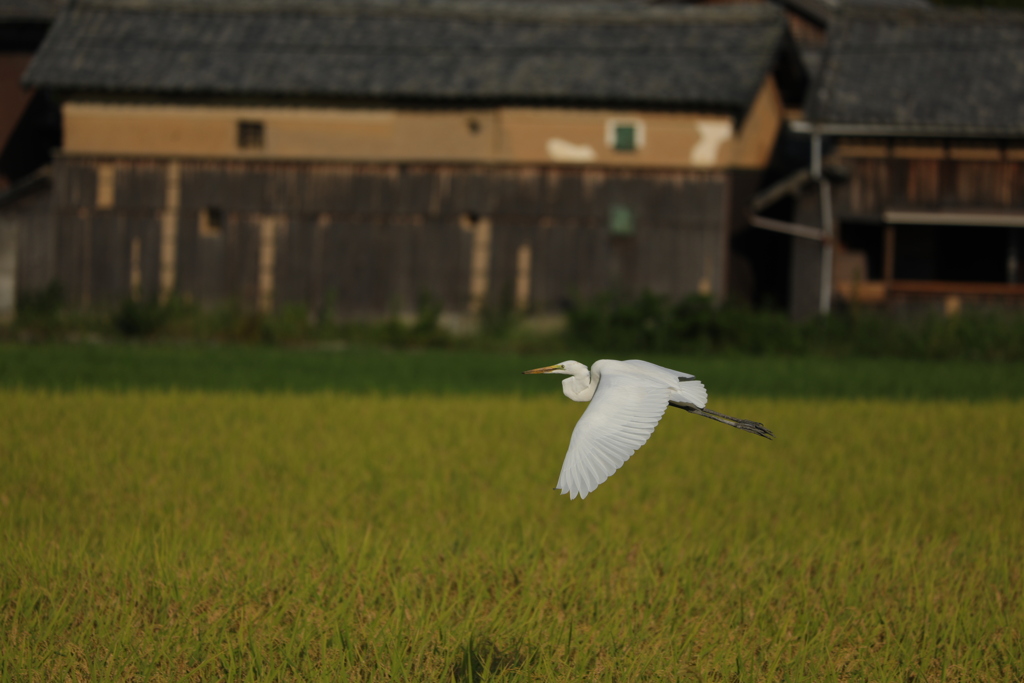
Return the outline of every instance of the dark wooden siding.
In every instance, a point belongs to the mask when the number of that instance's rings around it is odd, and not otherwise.
[[[876,217],[888,208],[915,208],[933,210],[948,208],[1024,208],[1024,163],[1011,161],[967,161],[948,159],[890,159],[847,159],[842,162],[850,171],[849,182],[837,185],[838,207],[842,215],[850,217]]]
[[[56,247],[57,239],[52,208],[52,189],[48,184],[0,208],[0,220],[13,224],[16,236],[16,267],[15,284],[17,292],[32,292],[44,289],[54,282],[57,276]]]
[[[273,304],[327,307],[342,315],[378,314],[414,308],[420,297],[431,296],[453,311],[467,310],[473,237],[464,222],[482,216],[493,225],[487,306],[501,306],[511,301],[517,272],[516,251],[524,243],[532,248],[531,309],[552,311],[574,296],[589,297],[616,288],[633,293],[646,289],[678,298],[710,286],[720,295],[724,271],[730,176],[720,172],[618,170],[581,168],[323,164],[61,158],[54,166],[58,272],[72,302],[113,305],[129,296],[131,240],[141,241],[142,295],[155,296],[159,289],[161,224],[170,214],[176,226],[175,292],[204,304],[238,302],[247,307],[259,305],[261,224],[274,221]],[[115,165],[115,203],[111,208],[96,209],[98,164]],[[635,224],[634,236],[612,236],[607,215],[612,204],[628,207]],[[178,210],[168,209],[169,163],[177,163],[180,179]],[[200,215],[213,209],[223,219],[219,231],[202,233]]]

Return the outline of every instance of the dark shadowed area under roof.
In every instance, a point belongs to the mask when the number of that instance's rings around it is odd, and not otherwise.
[[[808,99],[807,116],[812,122],[834,126],[857,126],[884,129],[907,134],[1004,137],[1024,137],[1024,13],[1004,11],[936,10],[928,11],[855,12],[844,15],[830,32],[830,42],[819,78]]]
[[[575,104],[706,108],[743,111],[790,44],[781,10],[771,4],[703,6],[649,5],[644,3],[388,1],[285,2],[268,0],[205,3],[136,0],[114,3],[80,3],[60,15],[25,76],[26,85],[98,94],[350,99],[360,101],[388,101]]]

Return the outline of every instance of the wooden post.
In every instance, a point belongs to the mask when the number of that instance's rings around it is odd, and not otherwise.
[[[469,299],[468,312],[473,315],[478,315],[483,309],[489,287],[489,282],[491,259],[492,224],[489,218],[483,217],[461,216],[460,221],[460,227],[472,235],[469,287]]]
[[[1018,229],[1011,228],[1007,231],[1008,235],[1008,245],[1006,265],[1006,274],[1007,282],[1013,284],[1017,283],[1019,279],[1019,268]]]
[[[819,312],[823,315],[830,314],[833,285],[834,257],[834,218],[832,208],[832,195],[830,182],[826,179],[822,178],[819,183],[821,199],[822,227],[823,236],[819,307]]]
[[[310,290],[308,296],[310,310],[318,316],[326,316],[329,312],[324,310],[325,298],[325,271],[327,234],[332,222],[331,215],[323,211],[317,216],[313,236],[313,246],[310,265]]]
[[[834,254],[833,239],[834,235],[834,218],[832,204],[832,194],[830,181],[823,176],[822,147],[823,143],[821,134],[813,133],[811,139],[811,177],[818,181],[822,236],[821,268],[819,300],[819,314],[826,315],[830,314],[833,284]]]
[[[821,179],[822,175],[822,136],[818,133],[811,134],[811,166],[810,170],[811,178],[817,181]]]
[[[82,222],[82,248],[81,257],[82,261],[81,280],[81,303],[84,308],[88,308],[91,303],[92,265],[92,214],[90,210],[80,206],[78,214]]]
[[[895,262],[895,246],[896,242],[895,227],[892,225],[886,225],[884,229],[883,260],[883,278],[886,284],[887,291],[894,278]]]
[[[16,286],[18,225],[16,221],[8,219],[0,219],[0,324],[8,324],[14,319],[16,311]]]
[[[277,219],[272,216],[264,216],[259,219],[258,279],[258,288],[257,309],[262,313],[269,313],[273,308],[275,284],[276,246]]]
[[[131,237],[130,246],[129,290],[131,299],[137,301],[141,299],[142,273],[141,239],[139,235]]]
[[[517,248],[516,259],[515,298],[515,306],[518,311],[524,312],[529,308],[531,291],[532,267],[532,246],[528,243],[523,243]]]
[[[97,163],[96,170],[96,191],[95,204],[96,208],[101,210],[114,208],[116,201],[116,169],[113,163]]]
[[[180,206],[181,183],[179,161],[172,160],[167,164],[165,180],[165,196],[164,209],[161,216],[160,241],[159,297],[161,302],[166,302],[172,294],[176,284],[177,252],[177,237]]]

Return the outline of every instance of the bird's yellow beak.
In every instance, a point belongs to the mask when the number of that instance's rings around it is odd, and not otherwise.
[[[553,366],[548,366],[534,369],[522,372],[524,374],[543,374],[550,373],[556,370],[563,369],[563,365],[551,365]]]

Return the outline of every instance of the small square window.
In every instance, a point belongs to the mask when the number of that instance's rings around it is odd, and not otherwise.
[[[611,118],[605,120],[605,140],[608,148],[620,152],[635,152],[645,148],[646,139],[646,132],[644,122],[638,118]]]
[[[238,121],[238,147],[241,149],[262,149],[264,145],[264,126],[262,121]]]
[[[611,204],[608,209],[608,229],[611,234],[617,236],[629,236],[635,233],[635,224],[633,212],[630,207],[622,204]]]
[[[634,125],[630,124],[616,124],[614,131],[614,149],[621,151],[632,151],[636,149],[636,130]]]

